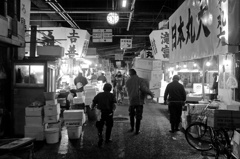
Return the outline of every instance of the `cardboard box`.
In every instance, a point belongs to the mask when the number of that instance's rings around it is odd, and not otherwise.
[[[79,119],[79,120],[83,118],[84,114],[84,110],[66,110],[63,112],[63,116],[64,120],[75,120]]]
[[[25,116],[42,116],[43,114],[43,108],[41,107],[26,107],[25,110]]]
[[[57,115],[49,116],[45,116],[44,119],[44,123],[55,123],[59,121],[60,115],[59,114]]]
[[[44,116],[52,116],[60,114],[60,104],[55,104],[57,105],[48,105],[44,106]]]
[[[52,100],[47,100],[45,101],[46,105],[57,105],[58,104],[58,100],[56,99]]]
[[[79,104],[84,103],[84,101],[82,97],[74,97],[73,100],[73,104]]]
[[[145,58],[146,59],[142,58],[135,58],[135,64],[134,62],[135,68],[137,68],[149,70],[162,70],[162,61],[160,60],[155,59],[151,59]]]
[[[43,124],[43,120],[42,116],[38,116],[32,117],[26,116],[25,119],[25,125],[28,126],[42,126]]]
[[[151,80],[160,81],[162,80],[163,71],[159,70],[153,70],[152,72],[152,70],[136,69],[135,69],[137,73],[138,76],[145,79],[149,81]]]

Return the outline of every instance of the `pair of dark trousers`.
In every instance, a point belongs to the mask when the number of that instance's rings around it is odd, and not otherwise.
[[[131,128],[134,129],[135,121],[134,117],[135,119],[136,117],[136,132],[138,132],[140,128],[140,124],[142,119],[143,109],[143,105],[131,105],[130,107],[129,105],[129,110],[130,122]]]
[[[182,110],[182,106],[183,102],[169,102],[169,106],[170,122],[172,127],[174,127],[174,129],[177,129],[179,124],[181,121]]]
[[[110,139],[112,129],[113,125],[113,112],[101,112],[101,117],[100,121],[98,121],[96,122],[96,126],[98,130],[99,139],[100,138],[102,138],[102,133],[104,125],[106,125],[106,135],[105,133],[106,137],[105,135],[106,138],[105,139],[106,141]]]

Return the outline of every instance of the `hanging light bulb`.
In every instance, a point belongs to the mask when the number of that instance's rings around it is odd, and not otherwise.
[[[210,61],[206,62],[206,66],[208,66],[208,67],[212,64],[209,62]]]

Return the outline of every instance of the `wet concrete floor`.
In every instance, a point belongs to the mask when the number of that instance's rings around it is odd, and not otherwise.
[[[112,133],[112,138],[113,142],[108,144],[104,144],[102,148],[98,148],[97,143],[98,139],[94,121],[87,121],[83,127],[83,131],[80,139],[70,140],[68,138],[66,126],[62,128],[62,137],[59,143],[55,144],[48,144],[44,142],[41,144],[36,144],[35,149],[36,149],[35,156],[36,159],[202,159],[206,158],[201,155],[201,153],[191,148],[185,140],[184,132],[180,131],[173,134],[169,133],[169,129],[170,127],[168,117],[167,106],[156,103],[147,103],[144,107],[143,119],[141,125],[141,132],[138,136],[129,131],[128,106],[126,101],[123,102],[126,102],[118,106],[114,116],[116,117]]]

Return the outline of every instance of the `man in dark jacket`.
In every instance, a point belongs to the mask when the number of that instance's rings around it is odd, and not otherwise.
[[[179,131],[178,127],[181,120],[182,108],[182,107],[185,102],[186,98],[186,93],[184,88],[183,85],[178,82],[180,78],[178,75],[174,75],[173,77],[173,81],[167,85],[164,95],[164,105],[168,99],[170,118],[171,128],[170,132],[173,133],[176,131]]]
[[[78,92],[83,92],[84,90],[84,86],[88,84],[88,83],[87,79],[83,76],[81,72],[80,71],[78,75],[74,80],[74,84],[76,85],[77,91]]]
[[[96,126],[98,130],[98,138],[99,136],[98,146],[101,147],[102,145],[103,140],[102,133],[105,122],[106,122],[106,134],[105,143],[107,143],[111,142],[111,140],[110,138],[113,125],[113,112],[115,111],[116,107],[116,101],[115,96],[111,93],[110,92],[112,88],[111,84],[107,83],[106,83],[103,88],[104,92],[102,92],[96,95],[93,100],[92,105],[92,110],[97,104],[97,109],[101,111],[101,120],[96,122]]]
[[[134,69],[130,69],[129,71],[130,77],[126,82],[126,86],[125,84],[128,93],[130,106],[129,107],[130,122],[131,130],[130,130],[131,132],[134,131],[134,127],[135,121],[134,117],[136,117],[136,127],[135,134],[139,134],[141,120],[142,120],[143,107],[145,95],[150,95],[153,99],[154,95],[148,88],[143,79],[138,77],[135,70]]]
[[[97,81],[102,81],[102,83],[108,82],[107,81],[107,80],[104,74],[105,73],[101,73],[101,74],[97,79]]]

